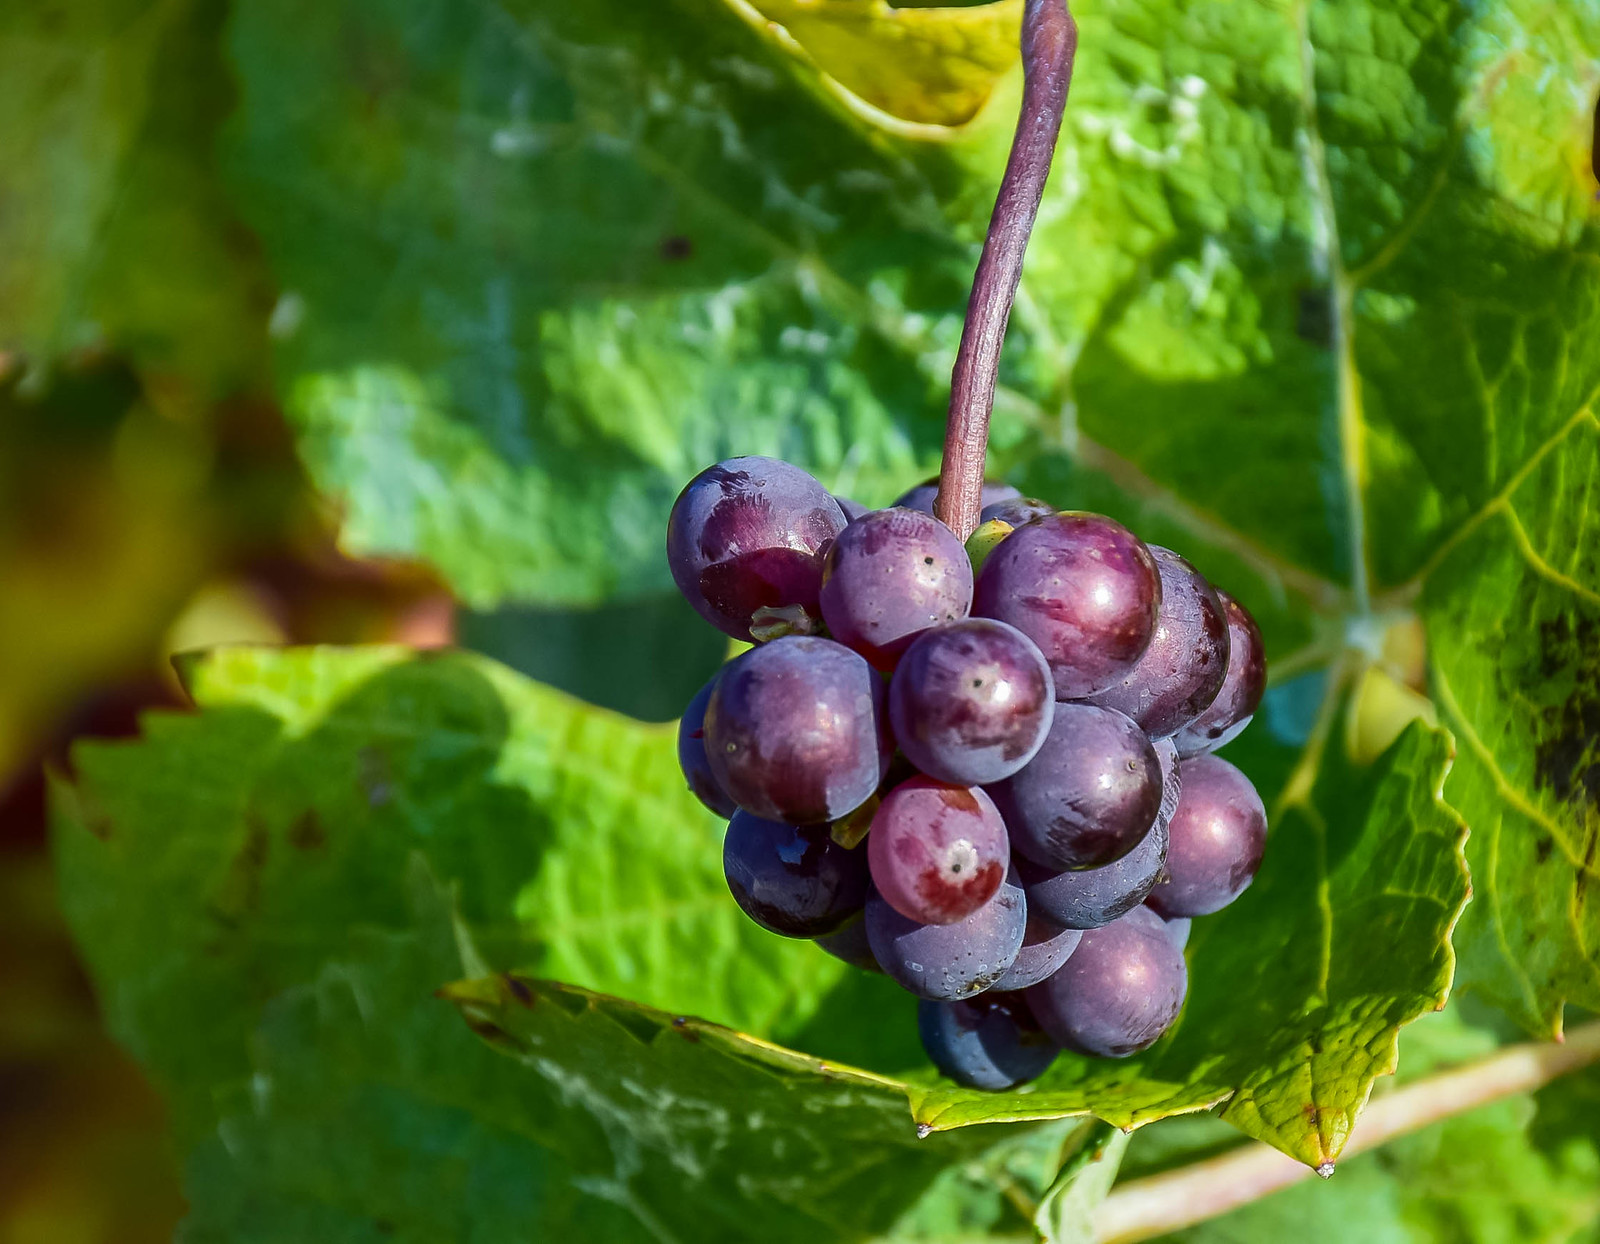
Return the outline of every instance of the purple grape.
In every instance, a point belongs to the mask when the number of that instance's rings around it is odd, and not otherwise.
[[[929,515],[906,509],[889,509],[871,513],[851,523],[832,544],[825,561],[819,607],[832,638],[858,652],[877,668],[889,671],[916,635],[935,625],[965,617],[970,607],[973,581],[971,563],[962,544],[946,526]]]
[[[898,913],[921,924],[949,925],[965,919],[993,898],[1006,876],[1011,855],[1005,826],[989,797],[980,788],[948,785],[917,776],[885,795],[872,821],[867,854],[876,892]]]
[[[1017,497],[990,504],[986,502],[980,514],[980,523],[996,520],[1003,521],[1015,529],[1034,519],[1058,513],[1058,508],[1045,502],[1031,498]]]
[[[853,522],[872,511],[866,506],[851,499],[835,495],[834,499],[845,516],[847,523]]]
[[[1079,512],[1065,512],[1032,520],[1005,538],[986,558],[975,587],[973,614],[1010,623],[1035,642],[1051,666],[1058,700],[1079,700],[1116,683],[1137,663],[1154,633],[1161,600],[1161,580],[1149,548],[1126,528],[1104,516]]]
[[[788,937],[815,937],[832,933],[863,908],[869,891],[868,870],[863,852],[847,850],[833,841],[826,826],[797,826],[764,819],[739,810],[731,820],[724,841],[723,863],[728,886],[740,908],[763,928]]]
[[[940,1073],[965,1087],[990,1091],[1006,1090],[1037,1078],[1054,1059],[1060,1048],[1044,1033],[1021,995],[992,992],[967,1000],[951,1002],[923,1001],[918,1006],[918,1029],[924,1049]]]
[[[1176,744],[1170,738],[1154,740],[1153,745],[1159,764],[1162,781],[1161,801],[1157,816],[1159,822],[1169,825],[1179,805],[1182,789],[1182,766]]]
[[[909,490],[894,502],[894,506],[919,511],[932,515],[939,487],[939,478],[935,476]],[[982,484],[980,503],[984,507],[1021,496],[1019,490],[1007,484],[986,481]]]
[[[1182,797],[1170,827],[1171,842],[1167,860],[1168,878],[1153,889],[1147,901],[1154,910],[1167,917],[1199,916],[1218,911],[1233,901],[1249,886],[1262,860],[1267,830],[1265,807],[1251,782],[1239,769],[1219,757],[1203,754],[1184,761]]]
[[[739,807],[769,819],[805,824],[833,821],[852,811],[872,795],[887,769],[892,749],[887,732],[883,682],[860,656],[834,641],[812,637],[787,636],[747,652],[724,667],[709,701],[705,722],[705,745],[711,773]]]
[[[816,945],[830,955],[850,965],[870,972],[881,973],[881,969],[873,957],[867,936],[864,915],[859,913],[850,917],[834,932],[815,938]]]
[[[1232,740],[1249,724],[1265,689],[1267,670],[1263,641],[1253,617],[1227,592],[1215,589],[1227,617],[1229,639],[1226,672],[1220,691],[1207,709],[1173,736],[1181,755],[1190,756],[1217,750]]]
[[[721,787],[709,768],[704,741],[704,718],[706,707],[717,680],[715,676],[698,691],[685,710],[679,723],[677,744],[679,762],[690,789],[707,808],[723,818],[730,818],[738,807]]]
[[[919,770],[940,780],[962,785],[988,784],[1009,777],[1029,762],[1043,745],[1056,710],[1050,669],[1035,645],[1012,626],[986,619],[968,619],[928,630],[911,645],[899,663],[889,689],[890,718],[900,747]]]
[[[1006,972],[992,987],[995,992],[1024,989],[1049,977],[1063,965],[1075,950],[1082,937],[1082,930],[1062,928],[1040,915],[1030,912],[1026,924],[1022,947]]]
[[[1214,590],[1188,561],[1160,546],[1151,546],[1161,577],[1161,604],[1154,635],[1142,656],[1118,683],[1089,697],[1093,702],[1128,714],[1153,738],[1171,735],[1199,717],[1215,700],[1223,684],[1229,660],[1229,628],[1224,610]]]
[[[823,558],[831,541],[846,527],[845,516],[833,498],[808,473],[770,457],[745,457],[726,460],[702,471],[683,489],[672,508],[667,531],[667,555],[674,581],[690,604],[713,626],[740,640],[754,640],[750,625],[762,609],[817,617]]]
[[[1115,862],[1098,868],[1056,872],[1039,866],[1014,852],[1012,867],[1024,886],[1031,911],[1067,928],[1092,929],[1109,923],[1143,902],[1163,874],[1169,842],[1168,827],[1159,817],[1150,832],[1132,851]]]
[[[1104,866],[1127,854],[1145,838],[1161,807],[1162,776],[1155,748],[1135,723],[1115,710],[1074,702],[1057,704],[1046,740],[1033,759],[1014,776],[989,788],[1005,820],[1018,853],[1050,869],[1086,869]]]
[[[866,927],[873,956],[889,977],[919,997],[950,1002],[980,993],[1002,977],[1020,951],[1026,923],[1026,903],[1021,889],[1012,873],[989,902],[960,922],[944,925],[920,924],[903,916],[877,894],[870,895],[866,909]]]
[[[1059,972],[1027,991],[1026,1000],[1045,1032],[1062,1045],[1084,1054],[1123,1058],[1149,1046],[1169,1028],[1180,1011],[1187,992],[1187,971],[1182,951],[1174,945],[1159,916],[1145,907],[1136,907],[1117,921],[1086,933],[1073,955]]]

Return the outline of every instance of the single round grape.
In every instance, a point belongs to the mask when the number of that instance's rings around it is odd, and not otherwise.
[[[903,783],[884,797],[872,821],[867,844],[872,881],[878,893],[900,914],[921,924],[949,925],[962,920],[991,900],[1000,887],[1009,868],[1010,850],[1005,824],[989,798],[980,788],[948,785],[921,776]]]
[[[1086,703],[1058,703],[1047,737],[1034,758],[1015,775],[988,788],[1006,822],[1018,853],[1053,870],[1098,868],[1124,856],[1144,839],[1157,816],[1162,800],[1162,777],[1156,750],[1138,726],[1122,713]]]
[[[872,955],[866,932],[864,913],[858,913],[850,917],[834,932],[815,938],[816,945],[828,954],[850,965],[870,972],[881,973],[881,969]]]
[[[895,506],[919,511],[932,515],[939,488],[939,478],[935,476],[912,488],[894,502]],[[987,480],[982,485],[980,503],[984,507],[1021,496],[1019,490],[1012,486]]]
[[[1056,712],[1050,669],[1035,645],[1012,626],[987,619],[968,619],[935,628],[918,637],[901,659],[889,687],[890,720],[900,747],[916,767],[933,778],[962,785],[981,785],[999,781],[1023,769],[1043,745]]]
[[[1168,877],[1152,890],[1147,903],[1165,917],[1206,915],[1226,907],[1249,886],[1262,860],[1267,830],[1266,810],[1252,783],[1239,769],[1219,757],[1203,755],[1184,761],[1183,794],[1170,827],[1171,840],[1167,860]]]
[[[710,699],[705,718],[705,744],[709,766],[718,783],[740,807],[770,819],[808,825],[839,819],[870,798],[887,769],[892,749],[888,736],[883,683],[860,656],[834,641],[813,637],[788,636],[751,650],[725,666]]]
[[[798,826],[767,820],[739,810],[731,820],[724,840],[723,863],[728,886],[740,908],[763,928],[788,937],[816,937],[837,931],[850,917],[863,909],[870,888],[864,852],[848,850],[834,842],[825,826]]]
[[[870,508],[849,498],[834,495],[834,499],[845,516],[847,523],[853,522],[871,512]]]
[[[1192,927],[1192,919],[1188,917],[1176,917],[1168,919],[1164,918],[1164,928],[1176,947],[1181,950],[1185,948],[1188,942]]]
[[[1187,992],[1187,971],[1182,951],[1174,945],[1159,916],[1145,907],[1136,907],[1116,921],[1086,933],[1073,955],[1055,975],[1026,991],[1027,1002],[1046,1033],[1068,1049],[1103,1057],[1125,1057],[1148,1047],[1170,1027],[1181,1009]]]
[[[1017,528],[1034,519],[1058,513],[1058,508],[1040,500],[1020,496],[990,504],[986,501],[980,515],[980,524],[997,519]]]
[[[1009,875],[992,899],[963,920],[947,925],[920,924],[901,915],[878,894],[870,895],[866,909],[866,928],[874,958],[889,977],[917,996],[937,1000],[952,1001],[978,994],[1002,977],[1020,951],[1026,925],[1026,902],[1014,875]]]
[[[1167,737],[1192,722],[1212,704],[1223,684],[1229,660],[1229,629],[1223,607],[1214,590],[1190,563],[1165,548],[1150,546],[1161,576],[1161,604],[1154,635],[1142,656],[1118,683],[1089,697],[1094,703],[1117,709],[1133,718],[1152,737]]]
[[[723,818],[730,818],[738,807],[722,788],[709,767],[704,742],[704,719],[706,707],[717,680],[714,675],[696,694],[684,711],[679,723],[677,745],[679,763],[690,789],[707,808]]]
[[[1082,937],[1082,930],[1063,928],[1039,914],[1030,912],[1026,923],[1023,944],[1012,964],[992,988],[996,992],[1024,989],[1047,978],[1060,968],[1074,952]]]
[[[847,523],[839,506],[815,479],[799,468],[771,458],[745,457],[726,460],[702,471],[681,492],[672,509],[667,528],[667,559],[675,582],[689,603],[712,625],[739,640],[754,640],[750,627],[759,610],[798,610],[817,618],[823,555]]]
[[[921,1001],[918,1007],[918,1029],[925,1052],[940,1073],[965,1087],[993,1091],[1007,1090],[1037,1078],[1046,1070],[1060,1049],[1043,1031],[1021,995],[990,992],[971,999],[953,1002]]]
[[[1032,863],[1018,852],[1013,854],[1013,869],[1024,885],[1031,911],[1067,928],[1088,929],[1103,926],[1143,902],[1163,874],[1169,842],[1167,825],[1159,818],[1148,834],[1133,850],[1115,862],[1096,868],[1055,872]]]
[[[1035,642],[1051,666],[1058,700],[1077,700],[1114,684],[1132,668],[1151,641],[1161,601],[1161,580],[1149,548],[1131,532],[1108,517],[1080,512],[1065,512],[1034,519],[1005,538],[986,558],[975,585],[973,614],[1011,623]]]
[[[1190,756],[1217,750],[1235,738],[1250,723],[1265,689],[1267,670],[1263,641],[1254,619],[1232,596],[1220,589],[1215,590],[1226,614],[1229,640],[1226,672],[1220,691],[1207,709],[1173,736],[1181,755]]]
[[[851,523],[833,543],[824,562],[820,607],[831,637],[858,652],[878,669],[890,670],[918,634],[937,624],[965,617],[970,607],[973,581],[971,564],[963,545],[945,525],[927,514],[905,509],[888,509],[871,513]]]

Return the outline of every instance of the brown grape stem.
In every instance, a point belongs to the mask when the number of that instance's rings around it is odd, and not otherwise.
[[[1021,44],[1025,78],[1022,107],[1015,136],[974,279],[955,366],[935,514],[964,541],[978,525],[988,432],[1001,350],[1028,243],[1051,164],[1069,88],[1077,43],[1077,28],[1064,0],[1028,0],[1022,20]]]

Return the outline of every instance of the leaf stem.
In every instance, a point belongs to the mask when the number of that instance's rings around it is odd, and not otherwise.
[[[955,365],[935,514],[964,541],[978,523],[988,434],[1001,349],[1020,278],[1025,250],[1036,218],[1062,120],[1077,44],[1077,28],[1064,0],[1027,0],[1022,20],[1021,43],[1025,80],[1019,121],[975,275]]]
[[[1311,1176],[1313,1169],[1264,1144],[1253,1143],[1208,1160],[1119,1186],[1095,1211],[1093,1237],[1097,1244],[1129,1244],[1163,1235],[1226,1213]],[[1425,1078],[1373,1100],[1356,1126],[1341,1156],[1352,1156],[1428,1125],[1511,1095],[1531,1092],[1568,1073],[1600,1060],[1600,1021],[1574,1028],[1563,1043],[1528,1043],[1507,1047],[1479,1061]],[[1314,1173],[1333,1175],[1332,1163]]]

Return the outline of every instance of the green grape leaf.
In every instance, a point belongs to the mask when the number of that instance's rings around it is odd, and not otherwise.
[[[1424,714],[1462,735],[1457,804],[1472,826],[1480,903],[1466,915],[1464,976],[1539,1032],[1557,1029],[1564,999],[1600,1006],[1599,930],[1585,896],[1595,874],[1590,649],[1597,603],[1585,510],[1596,489],[1593,404],[1600,389],[1600,213],[1590,159],[1600,72],[1600,12],[1592,3],[1522,0],[1475,8],[1413,0],[1285,6],[1260,0],[1088,0],[1074,7],[1084,48],[1004,356],[991,443],[993,467],[1054,500],[1106,509],[1184,551],[1260,615],[1277,669],[1299,675],[1346,654],[1438,699]],[[724,453],[773,452],[814,469],[831,488],[881,502],[930,468],[975,244],[986,222],[1017,107],[1012,4],[899,12],[874,2],[569,6],[510,0],[440,13],[416,0],[360,9],[308,4],[295,20],[245,0],[229,30],[242,102],[225,138],[230,182],[305,318],[279,349],[279,373],[313,477],[344,506],[347,545],[433,560],[468,601],[584,605],[665,587],[658,537],[673,494],[695,470]],[[1508,626],[1538,597],[1544,639]]]
[[[305,1078],[304,1111],[345,1071],[320,1065],[319,1038],[301,1033],[277,1070],[262,1072],[260,1048],[284,1009],[330,988],[404,1009],[377,1065],[408,1060],[406,1032],[438,1042],[433,990],[464,976],[491,981],[467,993],[481,1034],[487,1021],[516,1036],[544,1080],[557,1084],[581,1063],[591,1092],[676,1102],[694,1058],[705,1057],[708,1087],[735,1063],[782,1068],[788,1095],[807,1082],[822,1101],[839,1086],[906,1137],[984,1122],[1042,1120],[1093,1113],[1125,1127],[1221,1101],[1237,1125],[1313,1163],[1335,1155],[1374,1077],[1392,1068],[1396,1027],[1442,1001],[1450,970],[1446,933],[1465,895],[1457,822],[1436,796],[1450,751],[1444,734],[1416,723],[1370,767],[1342,760],[1343,730],[1332,720],[1319,736],[1328,755],[1290,779],[1262,875],[1235,908],[1197,928],[1191,1001],[1175,1033],[1141,1057],[1110,1063],[1064,1056],[1037,1085],[1015,1094],[978,1094],[935,1081],[915,1044],[915,1003],[886,980],[754,927],[726,896],[715,820],[682,788],[672,726],[647,726],[568,698],[480,657],[386,649],[235,650],[185,660],[184,675],[200,714],[149,717],[142,743],[77,748],[75,784],[61,787],[58,844],[67,909],[107,1003],[109,1023],[172,1092],[181,1134],[191,1146],[216,1133],[219,1095],[258,1076]],[[353,931],[378,954],[422,955],[428,935],[416,916],[418,876],[450,896],[460,921],[452,966],[434,956],[427,971],[350,960]],[[190,1176],[198,1217],[221,1212],[211,1184],[293,1200],[306,1171],[273,1173]],[[631,1051],[605,1085],[571,1042]],[[382,1148],[355,1111],[344,1143],[350,1151]],[[563,1011],[609,1017],[603,1032],[564,1027]],[[541,978],[569,983],[525,987],[555,1000],[528,1010],[519,990]],[[297,1150],[268,1120],[260,1144]],[[617,1044],[627,1032],[656,1054]],[[912,1212],[913,1179],[898,1210]],[[348,1060],[364,1059],[359,1031]]]
[[[214,141],[234,94],[219,55],[224,6],[211,0],[168,0],[155,4],[108,0],[66,5],[33,1],[8,5],[0,20],[0,76],[8,86],[0,128],[0,250],[8,259],[0,273],[0,354],[15,353],[40,372],[73,351],[115,351],[172,384],[194,386],[202,399],[265,382],[265,341],[272,294],[256,250],[215,175]]]

